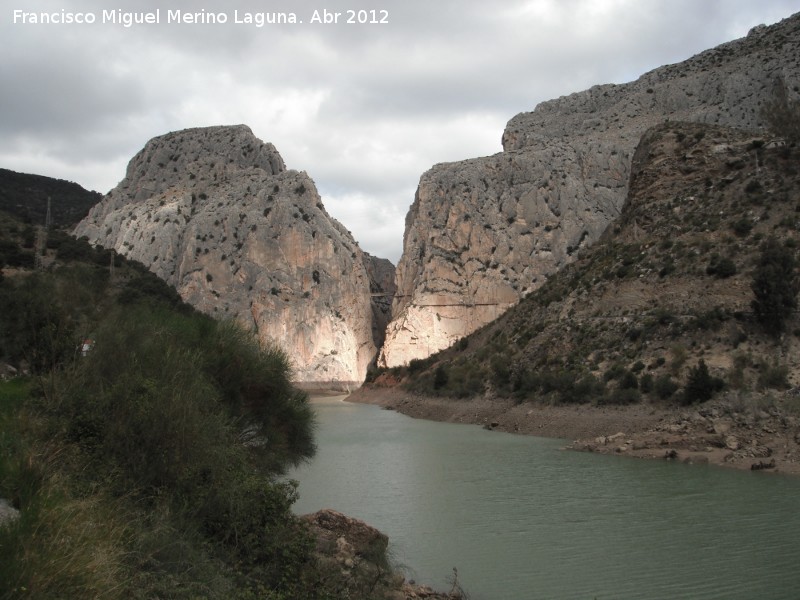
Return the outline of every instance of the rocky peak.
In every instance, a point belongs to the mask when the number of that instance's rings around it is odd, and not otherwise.
[[[130,161],[125,179],[119,187],[128,191],[135,201],[145,199],[162,192],[180,182],[192,181],[202,174],[209,181],[236,170],[258,169],[273,176],[286,170],[282,159],[272,144],[265,143],[255,137],[250,128],[244,125],[188,129],[170,133],[153,139]]]
[[[761,130],[760,107],[779,81],[795,99],[800,92],[800,14],[772,26],[754,29],[748,37],[716,47],[683,62],[658,68],[625,85],[598,85],[591,89],[540,104],[532,111],[511,118],[503,135],[503,152],[493,156],[435,166],[421,177],[414,203],[407,216],[403,255],[397,269],[398,292],[380,361],[383,366],[402,365],[446,347],[503,313],[576,256],[577,250],[597,240],[611,221],[618,217],[626,196],[632,157],[641,136],[649,127],[670,120],[722,125],[753,131]]]
[[[312,179],[305,173],[286,169],[276,148],[257,139],[246,126],[189,129],[154,138],[130,162],[125,179],[79,224],[74,233],[141,262],[177,289],[185,300],[201,310],[216,317],[233,318],[257,330],[263,342],[277,342],[293,359],[298,382],[319,385],[359,385],[362,381],[377,351],[373,333],[373,305],[369,291],[375,284],[364,265],[369,262],[348,231],[326,212]]]

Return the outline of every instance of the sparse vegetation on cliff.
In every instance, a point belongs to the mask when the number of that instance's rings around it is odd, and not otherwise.
[[[797,308],[798,286],[796,272],[797,265],[793,248],[781,244],[773,237],[765,242],[758,260],[752,284],[753,296],[752,307],[755,318],[769,334],[778,335],[782,333],[786,322]]]
[[[634,159],[629,198],[619,219],[609,227],[602,239],[502,317],[444,352],[391,371],[411,390],[424,394],[458,398],[483,395],[557,403],[629,404],[644,401],[677,405],[705,401],[727,388],[742,393],[781,389],[797,384],[786,365],[795,364],[800,353],[800,328],[795,313],[797,291],[795,253],[797,241],[800,180],[796,148],[766,147],[762,139],[729,129],[671,122],[646,133]],[[765,371],[778,369],[784,378],[764,377]]]

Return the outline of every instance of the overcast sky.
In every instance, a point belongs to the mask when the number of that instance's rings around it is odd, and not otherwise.
[[[742,37],[755,25],[774,23],[800,10],[800,0],[518,0],[491,3],[486,0],[366,0],[346,2],[321,0],[208,0],[199,3],[182,0],[3,0],[0,19],[0,167],[67,179],[105,194],[123,178],[128,160],[153,136],[188,127],[245,123],[258,137],[275,145],[289,168],[307,171],[315,181],[328,211],[350,229],[364,250],[396,262],[400,257],[405,216],[421,174],[435,164],[500,152],[500,140],[506,122],[517,113],[532,110],[537,103],[603,83],[623,83],[663,64],[678,62],[720,43]],[[28,12],[95,13],[95,24],[49,25],[14,22],[14,8]],[[103,10],[146,11],[161,8],[161,23],[130,26],[102,22]],[[233,23],[235,10],[244,13],[294,12],[303,23],[258,26]],[[228,24],[167,24],[167,10],[200,11],[226,13]],[[346,24],[347,8],[368,8],[387,24]],[[337,24],[310,24],[314,12],[342,12]]]

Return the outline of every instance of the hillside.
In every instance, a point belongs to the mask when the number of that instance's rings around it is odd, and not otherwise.
[[[398,294],[380,360],[383,367],[403,365],[447,347],[460,338],[496,318],[576,258],[580,250],[597,241],[609,224],[619,217],[626,198],[634,153],[644,131],[661,123],[683,121],[732,127],[758,133],[764,130],[761,108],[779,86],[796,100],[800,89],[800,14],[771,26],[754,28],[747,36],[701,53],[678,64],[662,66],[624,85],[603,85],[538,104],[534,109],[511,118],[503,134],[503,152],[492,156],[436,165],[422,176],[406,221],[403,255],[397,267]]]
[[[681,411],[681,407],[707,400],[712,395],[747,405],[754,397],[776,412],[786,389],[800,384],[800,322],[793,312],[777,337],[753,315],[753,283],[768,244],[794,258],[800,229],[800,149],[769,144],[769,138],[709,125],[671,123],[648,130],[635,150],[627,198],[620,216],[596,244],[577,253],[576,259],[499,319],[438,354],[404,368],[388,369],[378,380],[405,377],[405,388],[418,393],[457,399],[476,396],[510,398],[517,403],[592,404],[596,406],[642,404]],[[797,429],[794,416],[781,426]],[[698,392],[693,383],[698,377],[706,387]],[[701,362],[708,370],[708,377],[701,376]],[[784,400],[791,410],[795,401]]]
[[[297,487],[280,476],[286,468],[314,455],[313,418],[307,395],[292,385],[289,357],[273,345],[264,345],[231,322],[217,322],[183,302],[176,291],[142,265],[54,229],[47,270],[32,270],[31,263],[4,268],[0,284],[0,569],[0,598],[142,598],[295,599],[385,598],[448,597],[408,583],[389,565],[386,536],[364,523],[329,510],[299,518],[291,513]],[[26,224],[0,212],[0,246],[10,255],[25,255]]]
[[[17,217],[27,224],[44,225],[47,214],[47,200],[51,199],[51,222],[53,226],[64,227],[73,225],[85,217],[91,207],[95,205],[103,197],[98,192],[88,191],[75,183],[38,175],[18,173],[7,169],[0,169],[0,210]]]

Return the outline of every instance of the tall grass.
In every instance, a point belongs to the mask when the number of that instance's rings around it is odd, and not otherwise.
[[[74,498],[58,480],[49,480],[43,484],[32,501],[25,504],[19,519],[11,524],[0,528],[0,551],[3,557],[0,566],[0,598],[118,598],[124,596],[128,570],[125,542],[128,530],[118,503],[104,501],[96,497]]]
[[[296,488],[276,478],[287,466],[313,456],[313,419],[307,396],[292,385],[289,359],[278,347],[262,347],[255,337],[232,323],[219,323],[184,308],[177,312],[171,299],[121,296],[119,305],[114,290],[103,277],[75,277],[76,270],[31,276],[30,280],[0,284],[0,303],[14,311],[0,315],[0,341],[18,351],[16,358],[35,357],[33,380],[0,385],[0,493],[21,511],[19,520],[0,527],[0,598],[305,598],[313,543],[305,527],[291,514]],[[94,349],[84,358],[74,351],[84,336],[95,339]],[[46,291],[47,305],[32,298]]]

